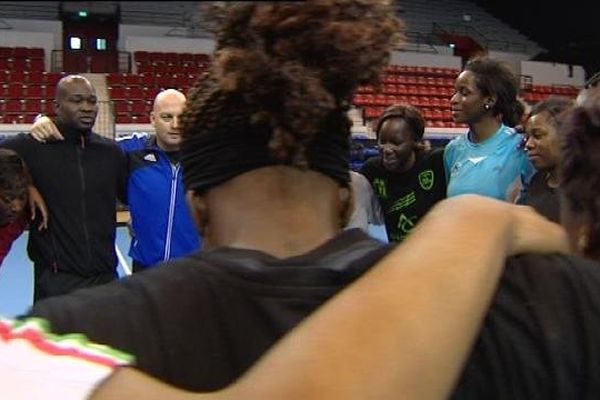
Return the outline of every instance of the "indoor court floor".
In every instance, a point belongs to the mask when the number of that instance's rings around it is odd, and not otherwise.
[[[13,243],[12,247],[0,268],[0,316],[11,318],[22,314],[26,312],[32,304],[33,292],[33,265],[26,252],[26,248],[28,237],[28,231],[26,231]],[[120,261],[118,269],[119,276],[123,276],[130,273],[132,261],[127,254],[130,243],[130,237],[126,226],[119,226],[117,230],[116,244]]]

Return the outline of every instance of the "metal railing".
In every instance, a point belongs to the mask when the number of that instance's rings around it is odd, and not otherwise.
[[[115,130],[115,116],[114,105],[113,101],[108,100],[106,101],[98,101],[98,113],[93,130],[97,133],[103,136],[114,140],[116,135]]]
[[[124,51],[118,51],[118,73],[132,73],[132,57],[130,52]],[[52,50],[51,57],[51,72],[60,72],[64,71],[64,50]]]
[[[407,41],[399,50],[406,51],[412,51],[426,53],[438,53],[438,51],[435,47],[431,36],[422,33],[417,31],[406,31],[405,34]]]
[[[527,44],[510,41],[506,40],[492,39],[489,38],[475,27],[471,25],[461,24],[442,24],[434,22],[432,26],[432,34],[442,37],[446,35],[456,35],[469,36],[485,49],[512,52],[521,52],[526,53],[528,49]]]

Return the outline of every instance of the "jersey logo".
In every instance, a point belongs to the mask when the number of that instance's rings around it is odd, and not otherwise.
[[[434,175],[433,170],[429,169],[421,172],[418,176],[419,183],[421,187],[425,190],[429,190],[433,187],[434,181]]]
[[[145,156],[142,158],[146,161],[152,162],[156,162],[157,160],[156,156],[152,153],[150,153]]]
[[[482,161],[486,159],[488,157],[486,156],[481,156],[479,157],[470,157],[468,160],[474,164],[477,164]]]
[[[378,197],[385,199],[388,197],[386,184],[384,179],[379,178],[375,178],[373,182],[373,187]]]
[[[410,193],[400,198],[392,204],[393,205],[389,208],[389,212],[395,212],[407,207],[416,202],[416,197],[415,192],[410,192]]]

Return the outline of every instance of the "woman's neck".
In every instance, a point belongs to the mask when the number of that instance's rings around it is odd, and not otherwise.
[[[554,189],[558,188],[560,185],[560,181],[556,169],[552,169],[545,172],[544,178],[547,186]]]
[[[203,243],[210,249],[224,246],[257,250],[282,258],[300,255],[316,248],[339,233],[343,224],[344,203],[339,195],[343,189],[330,178],[313,171],[301,171],[295,168],[267,167],[244,174],[210,191],[205,195],[208,211],[208,220]]]
[[[471,133],[470,140],[476,143],[482,142],[494,135],[497,132],[502,123],[495,118],[483,118],[478,121],[470,124],[470,131]]]

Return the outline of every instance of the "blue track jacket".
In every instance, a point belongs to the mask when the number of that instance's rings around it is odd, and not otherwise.
[[[186,202],[180,162],[173,166],[166,153],[157,146],[155,137],[144,133],[134,133],[133,135],[117,139],[118,143],[128,156],[129,174],[127,191],[134,235],[129,252],[130,257],[142,265],[151,266],[159,262],[185,255],[201,247],[201,240]]]

